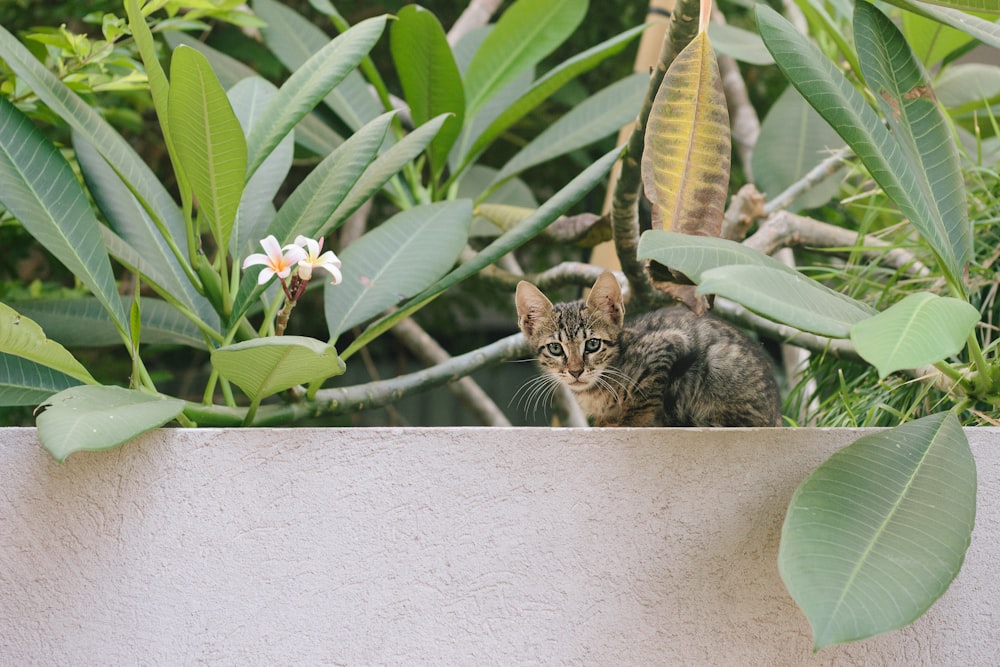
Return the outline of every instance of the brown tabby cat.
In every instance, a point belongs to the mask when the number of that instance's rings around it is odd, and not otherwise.
[[[606,272],[597,279],[587,300],[552,304],[535,286],[522,280],[516,288],[516,304],[520,329],[536,351],[541,368],[569,387],[582,408],[597,426],[781,426],[779,393],[770,362],[757,344],[731,325],[710,315],[698,316],[681,306],[667,307],[644,315],[625,326],[622,291],[612,273]]]

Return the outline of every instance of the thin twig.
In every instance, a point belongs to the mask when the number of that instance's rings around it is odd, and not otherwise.
[[[787,207],[796,199],[830,177],[844,167],[844,162],[854,154],[852,150],[844,146],[833,153],[818,164],[800,179],[787,188],[768,202],[765,207],[765,214],[770,214]]]

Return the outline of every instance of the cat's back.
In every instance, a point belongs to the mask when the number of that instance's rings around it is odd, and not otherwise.
[[[773,426],[781,424],[780,397],[771,360],[761,345],[734,326],[710,314],[696,315],[683,305],[665,307],[640,316],[627,325],[622,337],[621,361],[633,373],[659,375],[664,399],[663,425],[734,426]]]

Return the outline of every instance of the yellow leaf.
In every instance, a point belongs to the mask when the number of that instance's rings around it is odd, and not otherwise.
[[[641,170],[646,195],[653,204],[653,228],[707,236],[719,236],[727,195],[730,167],[731,141],[728,111],[715,55],[706,31],[696,36],[671,64],[658,90],[647,124]]]

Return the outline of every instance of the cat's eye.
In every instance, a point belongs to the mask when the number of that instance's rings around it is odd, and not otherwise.
[[[595,338],[591,338],[586,341],[584,347],[585,352],[590,353],[596,352],[601,349],[602,343],[601,339]]]
[[[563,352],[562,344],[558,343],[550,343],[546,346],[549,353],[555,356],[562,356]]]

